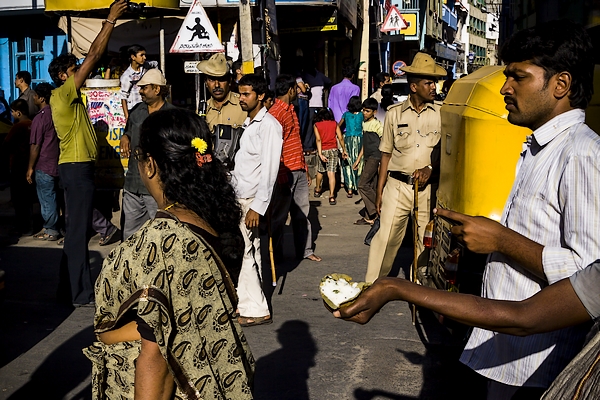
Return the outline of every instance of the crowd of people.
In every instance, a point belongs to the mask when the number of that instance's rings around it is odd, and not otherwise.
[[[431,309],[463,323],[481,327],[474,330],[460,360],[488,379],[488,399],[539,398],[583,346],[588,321],[600,315],[597,292],[599,236],[595,187],[600,176],[600,139],[584,122],[584,111],[591,98],[593,60],[589,36],[577,25],[559,33],[548,24],[515,34],[501,50],[507,79],[502,89],[510,123],[533,130],[519,161],[515,183],[500,223],[433,207],[440,166],[441,117],[436,86],[448,74],[428,53],[418,52],[404,71],[411,91],[406,101],[395,104],[388,74],[377,74],[374,93],[362,102],[353,66],[346,66],[337,85],[312,65],[294,74],[279,74],[272,89],[261,74],[243,74],[239,63],[232,63],[220,52],[199,63],[209,96],[204,116],[170,105],[167,80],[155,63],[146,61],[145,49],[136,45],[128,47],[129,66],[121,76],[121,99],[127,123],[120,141],[121,156],[129,160],[122,196],[121,233],[95,206],[94,166],[98,150],[97,136],[79,92],[105,51],[116,21],[127,10],[126,0],[116,0],[82,64],[71,54],[57,56],[48,67],[55,86],[43,83],[31,89],[31,76],[25,70],[16,74],[15,83],[22,95],[10,105],[13,122],[4,142],[9,153],[11,194],[19,232],[52,242],[64,237],[59,294],[74,306],[94,306],[96,342],[84,351],[93,363],[93,392],[111,398],[129,398],[140,390],[153,398],[251,398],[255,361],[241,329],[273,322],[262,279],[261,223],[267,227],[276,262],[283,260],[284,228],[289,216],[296,259],[318,262],[309,214],[312,179],[314,199],[328,191],[328,203],[333,206],[342,187],[348,198],[359,195],[364,206],[355,225],[380,225],[370,245],[364,281],[373,284],[351,305],[334,312],[335,317],[366,324],[388,301],[403,300]],[[424,230],[433,212],[457,222],[452,231],[472,252],[490,254],[484,277],[482,298],[432,290],[398,278],[388,278],[414,207],[420,208],[415,243],[417,255],[423,251]],[[121,241],[108,255],[95,285],[91,278],[88,244],[92,232],[101,231],[102,245],[120,237]],[[31,217],[34,186],[41,206],[43,229],[33,235]],[[556,387],[545,398],[562,398]],[[443,89],[447,93],[453,80],[447,79]]]

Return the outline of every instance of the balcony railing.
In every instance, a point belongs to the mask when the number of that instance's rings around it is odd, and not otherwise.
[[[419,0],[399,0],[397,1],[398,9],[401,10],[416,10],[420,9],[419,4]]]

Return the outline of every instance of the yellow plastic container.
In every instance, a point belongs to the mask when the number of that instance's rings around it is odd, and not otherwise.
[[[437,193],[438,205],[466,214],[485,216],[498,221],[501,217],[505,202],[510,192],[515,176],[517,162],[527,135],[531,135],[531,130],[510,124],[507,119],[508,114],[500,90],[505,81],[504,66],[486,66],[454,83],[441,109],[442,129],[440,186]]]

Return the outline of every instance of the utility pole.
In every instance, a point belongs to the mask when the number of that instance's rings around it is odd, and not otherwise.
[[[239,3],[240,29],[242,64],[242,70],[244,74],[250,74],[254,73],[252,29],[252,17],[251,8],[249,0],[240,0]]]
[[[369,32],[369,14],[370,0],[363,0],[363,22],[360,53],[360,57],[358,77],[361,82],[361,100],[364,101],[368,97],[369,81]]]

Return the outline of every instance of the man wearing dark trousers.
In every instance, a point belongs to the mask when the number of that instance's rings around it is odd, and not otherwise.
[[[319,262],[322,258],[314,254],[311,227],[308,217],[310,207],[308,190],[310,183],[310,179],[304,157],[300,133],[300,125],[293,106],[291,102],[296,99],[296,79],[290,75],[283,74],[277,77],[275,90],[277,96],[272,107],[269,109],[269,113],[275,117],[282,127],[283,140],[281,160],[278,177],[270,207],[271,216],[271,227],[275,251],[283,255],[283,231],[288,214],[290,214],[294,238],[295,249],[297,258]]]
[[[81,97],[80,90],[89,75],[106,50],[109,39],[115,26],[115,21],[127,10],[127,1],[118,0],[112,4],[107,19],[103,21],[101,30],[91,45],[87,56],[81,65],[77,65],[77,58],[72,54],[67,54],[54,58],[49,67],[49,72],[57,87],[53,90],[50,102],[54,124],[60,142],[59,173],[64,188],[68,215],[66,223],[66,234],[61,265],[61,286],[58,291],[62,298],[65,292],[61,291],[62,287],[66,287],[64,280],[68,271],[72,304],[76,307],[94,304],[94,293],[90,270],[88,247],[91,229],[94,192],[94,166],[97,155],[97,137]]]

